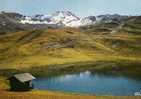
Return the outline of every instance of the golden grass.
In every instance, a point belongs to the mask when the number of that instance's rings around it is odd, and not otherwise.
[[[9,88],[8,83],[8,81],[6,79],[8,78],[0,76],[0,90],[8,89]]]
[[[93,52],[92,54],[90,51],[81,50],[65,49],[60,50],[62,51],[58,51],[47,53],[50,55],[34,55],[26,57],[21,57],[20,59],[20,57],[16,59],[6,63],[4,62],[0,64],[0,69],[8,69],[12,68],[19,69],[27,67],[26,68],[30,67],[28,68],[35,66],[42,66],[58,64],[66,64],[79,62],[96,61],[116,61],[114,62],[121,61],[126,61],[135,62],[139,62],[141,61],[141,57],[133,56],[116,55],[112,54],[114,55],[102,53]]]
[[[68,94],[60,93],[56,92],[44,91],[39,91],[23,92],[12,92],[4,91],[0,91],[1,95],[0,93],[0,99],[140,99],[141,97],[134,97],[136,96],[126,97],[128,96],[123,97],[107,96],[92,96],[84,95]]]

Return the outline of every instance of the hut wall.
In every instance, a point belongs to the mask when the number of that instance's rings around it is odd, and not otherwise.
[[[23,83],[19,81],[13,77],[13,78],[10,79],[10,82],[11,90],[16,91],[24,91],[29,90],[33,87],[30,86],[30,81]]]

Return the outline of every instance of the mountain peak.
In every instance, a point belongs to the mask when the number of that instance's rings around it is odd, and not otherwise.
[[[25,16],[21,21],[22,24],[42,24],[49,25],[53,25],[57,26],[56,25],[60,27],[61,26],[73,27],[77,27],[89,25],[92,25],[96,23],[102,22],[106,23],[113,22],[120,22],[124,17],[125,16],[121,16],[117,14],[111,15],[110,14],[95,16],[90,16],[82,18],[77,17],[77,16],[70,11],[56,11],[56,12],[49,15],[45,14],[46,15],[41,15],[29,16]]]
[[[69,16],[76,16],[70,11],[57,11],[53,14],[61,14]]]
[[[70,17],[74,19],[79,20],[81,18],[78,17],[70,11],[56,11],[56,12],[52,14],[52,16],[57,17],[62,19],[65,18]]]

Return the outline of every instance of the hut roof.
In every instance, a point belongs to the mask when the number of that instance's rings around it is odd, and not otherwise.
[[[32,80],[34,80],[36,78],[29,73],[23,73],[21,74],[16,74],[12,77],[14,77],[21,82],[26,82]]]

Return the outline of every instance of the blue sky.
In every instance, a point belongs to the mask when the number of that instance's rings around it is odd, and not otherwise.
[[[125,15],[141,15],[141,0],[0,0],[0,11],[4,11],[19,12],[27,15],[42,14],[47,14],[52,13],[56,11],[68,10],[73,12],[74,13],[79,16],[97,15],[104,14],[116,14],[114,13]]]

